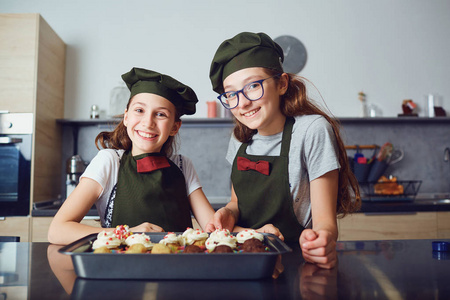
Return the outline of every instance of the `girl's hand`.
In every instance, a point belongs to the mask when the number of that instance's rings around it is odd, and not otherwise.
[[[278,228],[271,224],[267,224],[262,227],[258,229],[256,229],[256,231],[264,233],[268,233],[276,235],[279,238],[283,241],[284,241],[284,237]]]
[[[330,269],[336,266],[337,262],[336,242],[330,232],[325,230],[321,230],[315,231],[311,229],[304,229],[299,239],[300,246],[302,250],[303,257],[306,262],[313,263],[322,268]]]
[[[159,226],[151,223],[145,222],[137,226],[130,228],[130,231],[135,232],[164,232],[163,228],[162,228]]]
[[[208,232],[212,232],[217,229],[227,229],[231,232],[232,231],[237,220],[232,210],[226,207],[223,207],[218,210],[215,213],[212,219],[207,223],[206,227],[206,231]]]

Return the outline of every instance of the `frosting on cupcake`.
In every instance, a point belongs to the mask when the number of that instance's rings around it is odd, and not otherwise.
[[[162,244],[166,245],[170,244],[184,246],[184,239],[179,235],[173,232],[169,232],[163,237],[165,238],[161,239],[159,243]]]
[[[257,239],[261,241],[261,243],[264,239],[264,237],[260,232],[259,234],[256,230],[250,229],[245,229],[237,234],[236,236],[237,242],[243,244],[246,240],[251,239]]]
[[[125,241],[125,243],[127,246],[131,246],[135,244],[140,244],[144,245],[147,249],[151,249],[153,247],[153,243],[151,241],[150,237],[144,233],[139,233],[141,234],[133,234],[127,237]]]
[[[129,226],[127,225],[118,225],[113,231],[117,238],[123,241],[125,241],[127,237],[128,237],[133,234],[129,229]]]
[[[197,229],[188,228],[182,235],[182,237],[185,241],[185,245],[191,245],[198,241],[206,240],[208,237],[208,233],[204,232],[203,230]]]
[[[92,247],[94,250],[96,249],[104,246],[110,249],[118,248],[122,243],[121,239],[117,238],[116,234],[113,232],[102,231],[97,235],[97,239],[94,242]]]
[[[213,251],[216,247],[220,245],[224,245],[228,246],[233,249],[236,248],[236,238],[226,229],[224,229],[220,230],[218,229],[216,230],[210,234],[209,238],[206,240],[205,244],[206,248],[210,251]]]

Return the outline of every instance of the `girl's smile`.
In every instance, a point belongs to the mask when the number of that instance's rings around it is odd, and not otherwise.
[[[244,95],[240,93],[238,106],[230,110],[236,118],[236,119],[251,129],[256,129],[260,135],[272,135],[282,131],[285,123],[285,118],[280,109],[280,97],[286,92],[287,86],[286,74],[282,74],[278,82],[273,78],[268,79],[263,82],[264,94],[260,99],[252,101],[248,100]],[[256,67],[254,68],[248,68],[237,71],[229,75],[223,82],[225,92],[240,90],[245,85],[258,80],[265,79],[269,76],[264,70],[264,68]]]
[[[174,136],[178,131],[181,125],[181,121],[175,121],[176,115],[176,108],[170,101],[159,95],[148,93],[140,93],[134,96],[129,106],[124,115],[124,124],[127,128],[127,133],[132,142],[132,155],[134,156],[145,153],[155,153],[160,152],[164,144],[170,136]]]

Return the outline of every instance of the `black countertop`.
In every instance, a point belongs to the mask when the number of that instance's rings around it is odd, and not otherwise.
[[[0,265],[0,290],[4,296],[13,299],[20,298],[39,299],[280,299],[450,299],[450,287],[448,279],[450,275],[450,252],[432,252],[432,240],[402,240],[400,241],[369,241],[337,242],[339,266],[331,270],[320,269],[313,265],[304,263],[298,245],[288,244],[293,248],[293,252],[283,255],[281,262],[284,270],[277,279],[269,278],[261,280],[210,280],[206,281],[200,280],[93,280],[77,278],[70,256],[58,253],[59,246],[46,243],[0,243],[2,258],[12,263]]]

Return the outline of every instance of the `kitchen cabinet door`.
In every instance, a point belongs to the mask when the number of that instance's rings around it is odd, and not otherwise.
[[[417,212],[419,213],[391,214],[369,214],[357,213],[350,215],[338,220],[339,228],[339,240],[343,241],[356,240],[388,240],[411,239],[433,239],[437,238],[437,221],[436,212]]]
[[[0,220],[0,236],[20,236],[20,242],[29,242],[29,237],[30,217],[6,217],[2,220]]]
[[[437,238],[442,239],[450,239],[450,212],[437,212]]]

